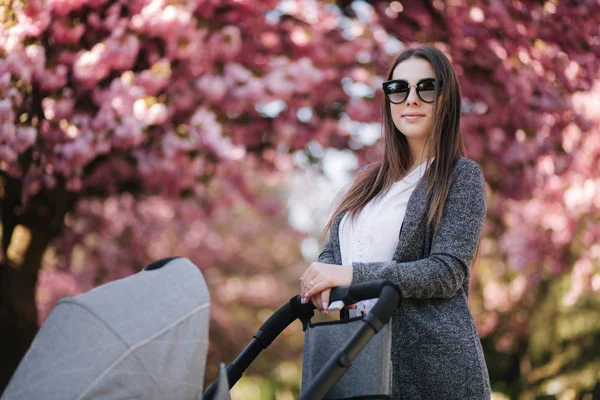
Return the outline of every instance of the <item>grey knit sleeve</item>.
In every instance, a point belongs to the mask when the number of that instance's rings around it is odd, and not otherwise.
[[[451,298],[458,292],[469,275],[470,264],[474,257],[479,241],[486,212],[486,198],[484,178],[479,166],[471,160],[467,160],[456,167],[454,180],[451,185],[440,224],[433,237],[431,251],[427,258],[409,262],[395,262],[353,263],[353,284],[378,279],[388,279],[400,287],[405,298]]]

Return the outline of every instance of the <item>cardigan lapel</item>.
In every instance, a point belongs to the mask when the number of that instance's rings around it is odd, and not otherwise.
[[[343,218],[347,211],[345,211],[339,214],[335,221],[333,222],[330,234],[332,236],[330,239],[332,242],[332,247],[334,250],[334,255],[335,263],[340,265],[342,264],[341,247],[339,240],[339,232],[340,224]]]
[[[422,179],[418,184],[409,199],[404,219],[400,229],[398,246],[397,246],[394,257],[403,253],[414,234],[419,226],[423,221],[423,216],[426,211],[426,190],[427,184],[426,179]]]

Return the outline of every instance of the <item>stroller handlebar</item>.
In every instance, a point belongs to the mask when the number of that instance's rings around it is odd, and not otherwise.
[[[377,302],[365,319],[373,328],[377,332],[389,319],[393,315],[400,304],[402,296],[401,289],[389,280],[377,280],[373,281],[343,286],[332,288],[330,296],[330,303],[341,301],[346,305],[350,305],[364,300],[378,298]],[[295,317],[301,320],[305,329],[310,320],[314,315],[315,306],[312,303],[302,304],[300,295],[291,298],[289,304],[295,315]],[[265,325],[270,325],[268,320]]]
[[[341,300],[347,305],[357,303],[357,302],[369,299],[380,298],[383,294],[384,288],[389,286],[397,292],[398,298],[396,306],[399,305],[401,297],[401,292],[400,288],[389,280],[377,280],[373,281],[360,283],[337,287],[332,289],[330,297],[330,302]]]
[[[399,287],[388,280],[377,280],[373,281],[349,285],[332,288],[329,302],[340,301],[347,305],[356,303],[360,301],[368,299],[379,298],[378,306],[373,308],[373,316],[379,320],[387,320],[394,312],[400,303],[401,297],[401,291]],[[301,297],[298,295],[291,298],[289,302],[274,313],[261,327],[254,337],[262,343],[263,348],[267,348],[274,339],[290,324],[296,319],[300,319],[305,327],[314,315],[315,306],[311,303],[301,304]]]

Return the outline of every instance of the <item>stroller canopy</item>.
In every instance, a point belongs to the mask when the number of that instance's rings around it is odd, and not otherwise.
[[[204,279],[197,266],[185,258],[174,258],[155,263],[137,274],[105,284],[78,296],[60,300],[42,326],[3,394],[2,400],[21,399],[91,399],[95,398],[126,399],[201,399],[208,339],[210,297]]]

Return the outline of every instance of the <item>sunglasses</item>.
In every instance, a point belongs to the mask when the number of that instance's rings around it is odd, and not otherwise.
[[[405,80],[391,80],[389,81],[383,82],[382,86],[387,99],[394,104],[401,104],[408,98],[411,86]],[[436,96],[436,80],[433,78],[426,78],[419,81],[416,85],[416,92],[419,99],[426,103],[433,103]],[[439,82],[439,87],[441,87],[442,81]]]

